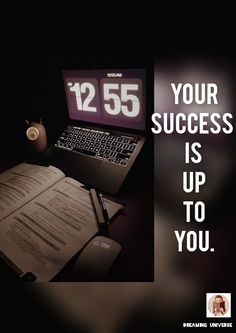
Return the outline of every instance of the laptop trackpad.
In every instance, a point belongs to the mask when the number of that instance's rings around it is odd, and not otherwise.
[[[65,152],[67,153],[64,159],[63,164],[63,169],[65,169],[66,175],[74,178],[86,184],[90,184],[90,179],[93,179],[97,177],[99,173],[99,169],[101,168],[101,164],[99,160],[87,156],[82,154],[71,152],[73,153],[69,153]],[[93,183],[92,180],[91,183]]]

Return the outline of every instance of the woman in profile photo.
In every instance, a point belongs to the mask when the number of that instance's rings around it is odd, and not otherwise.
[[[217,295],[216,294],[215,299],[213,302],[213,314],[216,316],[220,316],[225,314],[225,302],[222,296],[221,295]]]

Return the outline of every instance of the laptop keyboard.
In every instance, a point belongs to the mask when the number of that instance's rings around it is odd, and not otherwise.
[[[70,151],[80,153],[91,156],[95,158],[104,160],[109,162],[118,164],[124,166],[126,166],[134,151],[138,143],[139,139],[136,137],[125,136],[123,135],[111,134],[107,132],[84,128],[69,126],[67,128],[61,135],[55,144],[56,147]]]

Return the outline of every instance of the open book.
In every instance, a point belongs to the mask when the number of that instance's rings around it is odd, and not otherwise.
[[[98,231],[98,227],[94,210],[89,191],[80,183],[72,178],[66,177],[62,171],[52,166],[47,167],[25,163],[22,163],[0,174],[0,257],[13,267],[20,277],[29,272],[33,274],[38,282],[50,281],[63,267]],[[119,204],[106,199],[107,208],[110,219],[123,207]]]

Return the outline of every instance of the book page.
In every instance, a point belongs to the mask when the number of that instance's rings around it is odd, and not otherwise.
[[[28,272],[32,272],[37,277],[37,281],[48,281],[52,279],[75,253],[79,251],[98,231],[98,227],[94,210],[89,192],[78,182],[70,178],[63,178],[62,180],[34,199],[29,203],[2,221],[0,225],[0,250],[14,265],[22,275]],[[108,208],[112,208],[112,214],[122,206],[113,203],[109,201]]]
[[[35,197],[46,189],[54,184],[65,176],[63,172],[56,168],[52,166],[47,167],[25,163],[22,163],[0,174],[0,221]]]

